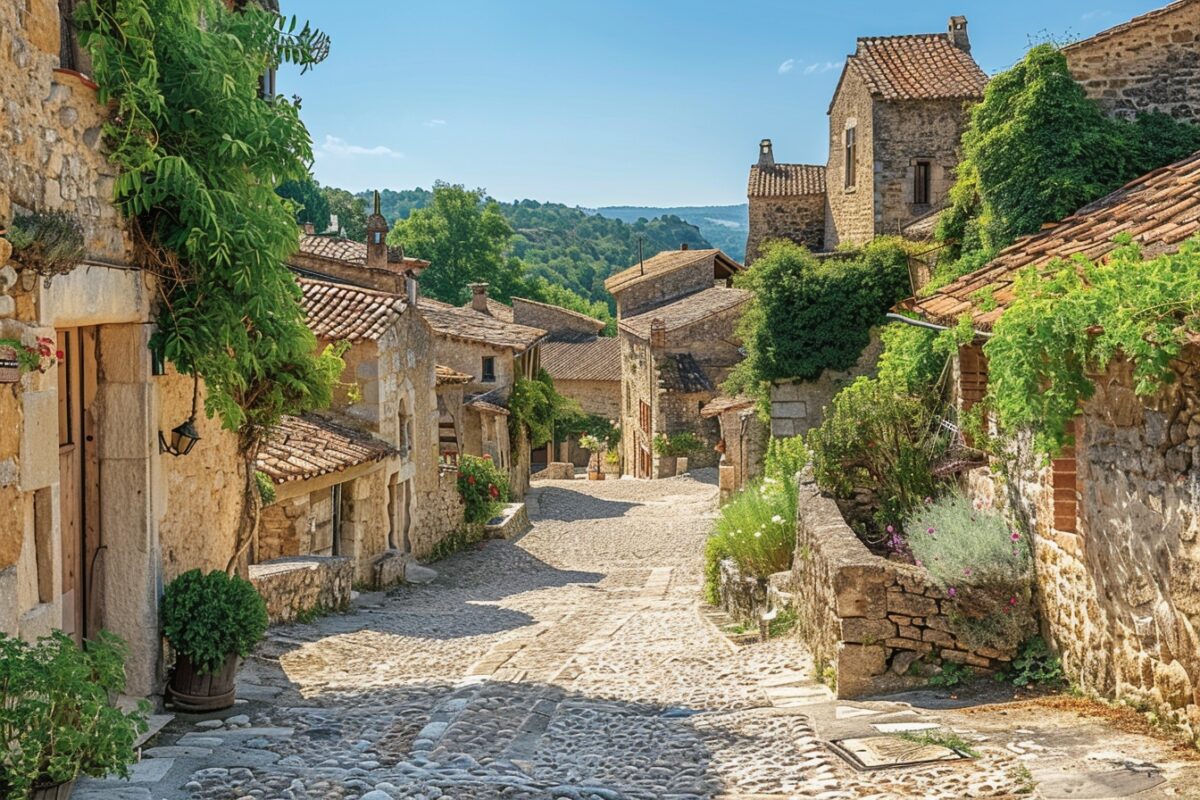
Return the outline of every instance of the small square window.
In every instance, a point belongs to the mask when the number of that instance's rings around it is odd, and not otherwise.
[[[482,358],[482,382],[489,383],[496,381],[495,361],[495,357],[490,356]]]

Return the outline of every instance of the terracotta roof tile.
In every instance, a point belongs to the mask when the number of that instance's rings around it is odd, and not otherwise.
[[[301,417],[285,416],[267,434],[257,456],[257,469],[265,474],[276,484],[309,479],[373,461],[380,461],[398,452],[392,446],[365,433],[314,415],[305,415]]]
[[[524,351],[546,336],[546,331],[539,329],[507,322],[468,308],[459,308],[421,298],[418,306],[421,313],[436,334],[456,339],[491,345],[495,347],[512,350],[519,353]]]
[[[715,270],[727,275],[732,275],[743,270],[743,266],[717,249],[696,250],[686,249],[665,251],[645,260],[643,264],[635,265],[608,278],[604,284],[607,291],[614,295],[632,286],[666,275],[708,259],[715,259]]]
[[[1198,0],[1178,0],[1164,6],[1133,18],[1125,22],[1104,30],[1088,38],[1067,44],[1061,48],[1064,52],[1085,46],[1095,42],[1117,36],[1143,24],[1151,22],[1160,17],[1168,15],[1181,8],[1196,2]]]
[[[366,267],[367,246],[365,242],[334,236],[303,234],[300,239],[298,252],[304,255],[336,261],[358,266]],[[428,267],[430,262],[420,259],[404,257],[401,248],[388,248],[388,263],[416,269]]]
[[[1147,257],[1176,251],[1183,241],[1200,230],[1200,157],[1199,153],[1138,178],[1111,194],[1086,206],[1064,220],[1033,235],[1025,237],[1003,250],[983,268],[960,278],[928,297],[911,299],[901,304],[900,309],[913,311],[938,324],[953,325],[963,313],[970,313],[977,330],[988,330],[1013,298],[1012,285],[1018,272],[1027,266],[1041,266],[1077,253],[1095,261],[1115,250],[1114,236],[1128,232]],[[971,296],[982,289],[989,289],[997,307],[989,312],[979,308]]]
[[[967,52],[955,46],[946,33],[858,38],[856,52],[847,58],[846,70],[852,70],[862,78],[872,96],[886,100],[981,98],[987,81],[986,75]]]
[[[319,339],[354,341],[378,339],[392,326],[406,307],[405,298],[389,293],[316,279],[301,277],[297,279],[302,291],[302,302],[308,326]]]
[[[681,329],[701,321],[713,315],[744,305],[752,299],[752,293],[746,289],[714,287],[687,296],[668,304],[622,320],[619,328],[643,339],[649,339],[653,320],[662,320],[668,332]]]
[[[791,164],[777,164],[770,166],[756,165],[751,166],[747,192],[749,197],[792,197],[823,194],[826,192],[825,167],[821,165]]]
[[[614,337],[598,337],[588,341],[573,342],[555,341],[546,342],[541,347],[541,365],[554,380],[620,381],[622,376],[620,342]]]
[[[714,385],[701,366],[689,353],[674,353],[659,361],[659,381],[666,390],[685,394],[714,391]]]
[[[436,385],[440,386],[444,385],[463,384],[470,383],[474,378],[470,375],[459,372],[447,366],[439,365],[435,365]]]

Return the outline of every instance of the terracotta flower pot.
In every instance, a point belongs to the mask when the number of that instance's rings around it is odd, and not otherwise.
[[[606,476],[604,472],[598,471],[591,471],[587,472],[589,480],[605,480]]]
[[[175,706],[185,711],[202,712],[221,710],[233,706],[235,698],[235,679],[239,659],[236,653],[229,655],[222,666],[213,672],[201,674],[186,655],[178,654],[169,685],[171,700]]]
[[[45,786],[40,786],[34,787],[30,796],[30,800],[68,800],[76,783],[75,779],[64,783]]]

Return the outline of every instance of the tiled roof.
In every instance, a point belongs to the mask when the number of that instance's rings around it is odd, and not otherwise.
[[[305,234],[300,236],[299,249],[300,254],[361,266],[366,266],[367,243],[336,236]],[[421,269],[429,266],[430,262],[420,259],[404,257],[401,248],[388,248],[388,262],[392,264],[401,264],[409,268]]]
[[[614,337],[598,337],[587,341],[572,342],[550,341],[541,345],[541,365],[554,380],[621,381],[621,353],[619,340]]]
[[[670,354],[659,363],[659,378],[662,385],[666,390],[686,394],[713,391],[714,387],[712,382],[697,361],[690,354],[682,353]]]
[[[1119,233],[1129,233],[1147,257],[1177,250],[1184,241],[1200,232],[1200,156],[1199,152],[1185,159],[1142,176],[1109,195],[1083,208],[1061,222],[1020,240],[1002,251],[984,267],[944,287],[929,297],[910,299],[899,306],[940,324],[954,324],[962,314],[970,312],[977,330],[988,330],[1013,298],[1012,285],[1018,271],[1027,266],[1039,266],[1078,254],[1092,260],[1100,259],[1117,247],[1113,240]],[[977,306],[973,294],[986,289],[997,306],[988,312]]]
[[[635,265],[608,278],[605,282],[605,287],[611,294],[615,294],[637,284],[669,274],[715,256],[717,268],[730,275],[743,270],[743,266],[717,249],[697,250],[686,249],[665,251],[645,260],[643,264]]]
[[[439,364],[435,366],[436,378],[436,385],[440,386],[445,385],[470,383],[473,379],[473,376],[459,372],[447,366]]]
[[[339,472],[364,463],[382,460],[397,452],[393,447],[365,433],[313,415],[306,415],[302,417],[285,416],[267,434],[258,452],[257,469],[265,474],[276,484],[309,479],[330,473]]]
[[[749,197],[791,197],[824,194],[826,190],[825,175],[826,168],[821,165],[791,164],[776,164],[769,166],[756,165],[751,166],[747,192]]]
[[[476,394],[466,398],[464,405],[481,412],[504,416],[509,416],[510,412],[506,406],[508,399],[504,391],[499,388],[485,393]]]
[[[857,40],[856,52],[847,58],[846,71],[852,70],[862,78],[872,96],[886,100],[981,98],[988,78],[968,53],[953,44],[946,33],[882,37],[864,37]]]
[[[752,291],[736,288],[712,287],[682,298],[671,303],[625,319],[620,324],[620,329],[643,339],[649,339],[652,322],[661,318],[668,332],[681,329],[701,321],[711,316],[740,306],[748,302],[752,297]]]
[[[487,298],[486,302],[488,310],[488,314],[499,320],[510,323],[514,322],[513,311],[511,307],[491,298]],[[470,301],[462,306],[462,308],[474,310]]]
[[[498,348],[509,349],[519,353],[529,348],[545,336],[546,332],[540,329],[506,322],[468,308],[458,308],[422,298],[419,302],[419,310],[436,334],[462,340],[491,345]]]
[[[901,234],[904,238],[921,241],[926,241],[932,239],[944,209],[939,208],[926,213],[910,222],[901,229]]]
[[[309,278],[301,277],[297,279],[302,291],[302,302],[308,326],[319,339],[356,341],[377,339],[387,331],[406,307],[404,298],[390,293]]]
[[[1066,45],[1060,48],[1064,51],[1068,51],[1119,35],[1131,29],[1166,15],[1170,14],[1184,6],[1197,2],[1197,0],[1178,0],[1165,6],[1135,17],[1125,22],[1100,32],[1090,37]]]
[[[752,398],[744,396],[731,397],[726,395],[720,395],[706,404],[700,412],[701,418],[709,418],[716,417],[727,411],[751,408],[756,405],[756,401]]]
[[[605,327],[605,323],[595,318],[579,312],[559,306],[517,297],[512,297],[513,307],[511,312],[515,315],[521,310],[520,306],[525,305],[548,310],[554,313],[563,315],[590,326],[598,332]]]

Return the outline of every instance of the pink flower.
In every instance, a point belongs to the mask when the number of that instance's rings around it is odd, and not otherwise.
[[[947,591],[947,596],[950,598],[956,598],[957,591],[955,587],[949,587]]]
[[[935,533],[935,528],[931,526],[927,528],[927,534],[932,535]]]
[[[933,503],[933,498],[931,497],[926,497],[925,499],[924,497],[924,502],[927,506],[928,505]]]
[[[1018,602],[1016,597],[1015,596],[1010,598],[1009,605],[1011,606],[1015,606]]]
[[[968,576],[972,575],[973,570],[970,568],[965,568],[964,571],[964,576]]]
[[[895,532],[895,528],[891,525],[886,526],[886,531],[890,534]]]
[[[1020,540],[1021,537],[1019,533],[1014,531],[1011,535],[1011,540],[1015,542]]]
[[[923,566],[923,564],[921,560],[920,559],[916,559],[915,561],[915,565],[919,567]]]

